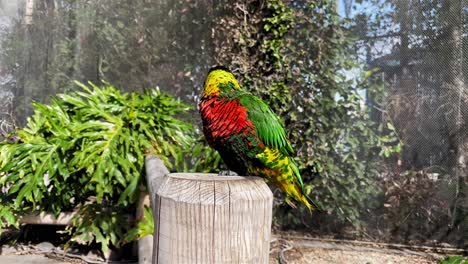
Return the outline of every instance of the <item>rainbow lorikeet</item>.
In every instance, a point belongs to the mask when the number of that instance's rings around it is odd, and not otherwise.
[[[229,169],[240,175],[253,175],[265,178],[295,200],[304,204],[311,210],[316,206],[305,193],[303,183],[298,169],[291,156],[294,151],[278,118],[269,107],[259,98],[241,89],[234,75],[226,67],[218,66],[210,70],[205,80],[199,110],[202,118],[204,134],[210,146],[217,150]],[[287,202],[293,207],[293,203]]]

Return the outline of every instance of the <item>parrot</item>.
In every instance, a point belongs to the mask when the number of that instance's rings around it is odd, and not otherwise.
[[[229,170],[233,171],[239,175],[258,176],[265,179],[287,194],[286,202],[295,209],[296,205],[289,198],[305,205],[311,211],[320,208],[308,196],[305,192],[303,182],[297,166],[294,162],[292,156],[294,152],[278,116],[273,112],[271,108],[258,97],[242,89],[232,72],[225,66],[216,66],[210,69],[205,80],[199,105],[199,111],[201,116],[204,135],[209,145],[218,152]]]

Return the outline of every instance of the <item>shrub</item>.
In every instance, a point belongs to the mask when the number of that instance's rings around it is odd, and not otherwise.
[[[193,140],[191,125],[175,117],[187,110],[187,106],[162,93],[158,89],[148,90],[142,94],[121,92],[109,84],[99,87],[92,84],[87,85],[76,83],[84,90],[66,94],[61,94],[52,99],[49,105],[33,102],[34,113],[28,120],[26,126],[15,133],[16,142],[4,142],[0,144],[0,182],[3,192],[0,197],[1,227],[8,225],[18,226],[17,215],[32,211],[49,211],[56,215],[64,211],[79,211],[66,231],[71,234],[71,242],[85,244],[95,241],[101,243],[101,248],[105,253],[110,246],[120,246],[132,225],[128,224],[128,214],[133,214],[143,180],[144,156],[149,153],[154,153],[163,159],[170,169],[172,164],[181,165],[184,161],[184,152]]]

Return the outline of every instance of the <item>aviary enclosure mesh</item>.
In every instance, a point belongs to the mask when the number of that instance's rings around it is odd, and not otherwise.
[[[403,145],[402,154],[383,165],[385,169],[379,180],[383,193],[379,207],[368,210],[365,214],[366,229],[364,237],[403,242],[413,240],[429,242],[444,242],[463,247],[468,246],[468,91],[466,84],[468,74],[467,25],[468,4],[466,0],[343,0],[338,2],[337,10],[343,18],[349,18],[349,23],[358,25],[356,51],[366,68],[377,68],[375,84],[383,86],[384,94],[379,95],[384,103],[376,109],[374,103],[379,99],[369,95],[365,96],[365,102],[372,110],[372,118],[379,122],[392,121]],[[196,102],[205,73],[212,63],[211,24],[215,18],[207,11],[213,3],[209,1],[116,1],[111,10],[105,7],[111,1],[59,0],[16,1],[2,0],[1,6],[0,95],[0,138],[17,125],[24,124],[26,117],[31,114],[30,100],[47,101],[49,95],[73,89],[70,80],[93,81],[104,79],[131,90],[157,86],[173,95],[192,103]],[[127,38],[126,24],[133,24],[133,30],[140,30],[142,38]],[[138,17],[153,12],[147,21],[141,22]],[[93,18],[97,16],[108,18],[104,24]],[[105,23],[115,23],[114,32]],[[95,34],[100,30],[110,30],[105,34]],[[153,9],[145,10],[149,3],[153,5]],[[126,56],[118,56],[123,49]],[[6,47],[17,47],[14,51]]]
[[[374,23],[380,19],[373,16],[362,19],[361,44],[363,55],[368,65],[379,68],[379,83],[384,86],[385,94],[381,111],[373,111],[375,120],[392,121],[400,139],[404,145],[402,153],[398,158],[387,165],[387,173],[381,175],[385,193],[384,206],[387,210],[379,217],[369,217],[375,222],[378,232],[383,231],[395,239],[435,241],[444,241],[466,246],[468,234],[468,191],[467,187],[468,137],[467,57],[467,24],[466,19],[468,8],[466,1],[422,1],[407,0],[392,2],[391,9],[388,2],[381,2],[379,9],[385,18],[380,18],[381,24]],[[368,103],[372,104],[373,98],[368,98]]]

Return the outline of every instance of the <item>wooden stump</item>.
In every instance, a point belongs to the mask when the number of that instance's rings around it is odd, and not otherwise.
[[[150,177],[149,186],[154,213],[155,227],[152,263],[268,263],[271,229],[273,196],[269,188],[262,179],[255,177],[225,176],[219,176],[215,174],[204,174],[174,173],[159,177]],[[159,167],[155,165],[149,167]],[[147,175],[149,170],[147,166]]]

